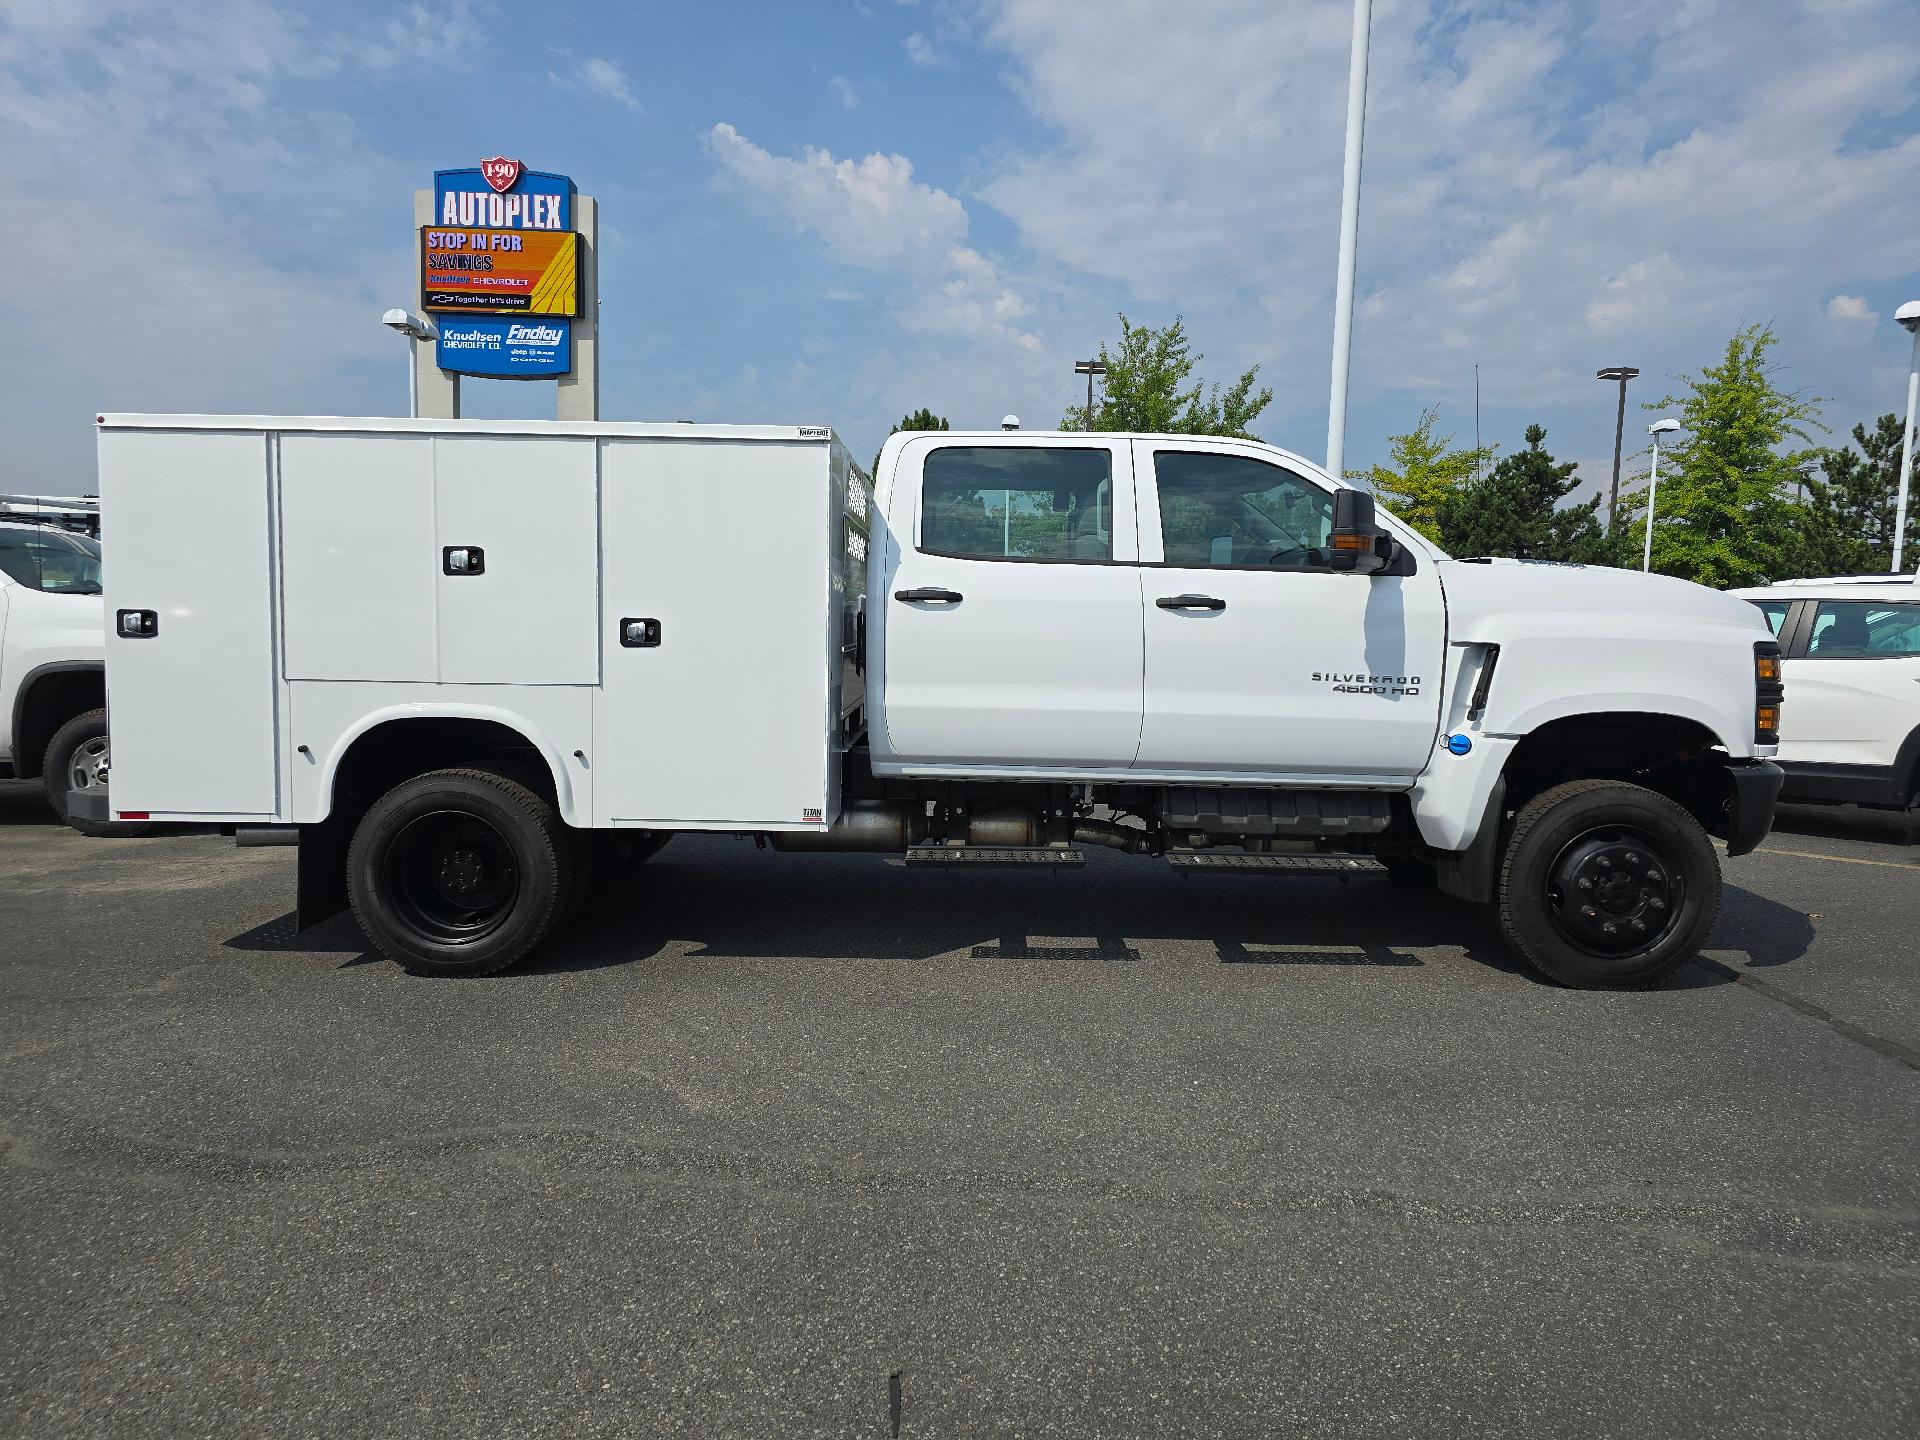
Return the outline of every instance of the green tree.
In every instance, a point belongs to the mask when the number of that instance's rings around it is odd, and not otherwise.
[[[1888,570],[1891,562],[1903,428],[1901,416],[1890,412],[1879,417],[1871,433],[1864,424],[1856,424],[1851,432],[1858,451],[1844,446],[1826,451],[1820,458],[1821,478],[1808,477],[1808,495],[1802,511],[1798,567],[1803,574],[1869,573]]]
[[[889,436],[902,432],[947,431],[951,428],[946,417],[936,415],[927,408],[923,407],[904,416],[901,421],[890,428]],[[876,473],[878,469],[880,452],[877,450],[871,473]]]
[[[1744,326],[1729,340],[1721,364],[1704,367],[1699,377],[1681,376],[1685,391],[1646,405],[1646,410],[1678,409],[1686,440],[1663,451],[1653,541],[1653,569],[1721,589],[1763,583],[1793,573],[1800,544],[1800,509],[1791,498],[1823,453],[1811,446],[1812,430],[1827,431],[1818,418],[1821,399],[1778,385],[1779,365],[1768,358],[1778,339],[1765,323]],[[1635,518],[1629,530],[1631,552],[1640,553],[1645,518]],[[1634,510],[1644,511],[1641,495],[1633,497]],[[1786,449],[1795,439],[1808,444]]]
[[[1445,548],[1453,548],[1440,523],[1442,509],[1494,455],[1493,447],[1455,448],[1453,435],[1437,436],[1438,408],[1423,409],[1413,431],[1389,437],[1390,463],[1347,472],[1347,478],[1366,482],[1397,517]]]
[[[1501,556],[1605,564],[1610,552],[1597,516],[1600,498],[1562,510],[1560,503],[1576,486],[1574,462],[1559,462],[1544,449],[1545,429],[1536,423],[1525,431],[1526,448],[1503,458],[1486,474],[1444,495],[1438,505],[1437,522],[1447,548],[1461,556]]]
[[[1070,407],[1062,417],[1061,429],[1219,435],[1251,438],[1250,425],[1272,400],[1271,388],[1254,389],[1259,366],[1248,369],[1226,390],[1197,381],[1187,384],[1203,355],[1194,353],[1180,317],[1163,329],[1134,325],[1121,313],[1122,333],[1118,351],[1110,351],[1103,341],[1098,356],[1106,366],[1103,403],[1096,406],[1090,422],[1084,406]]]

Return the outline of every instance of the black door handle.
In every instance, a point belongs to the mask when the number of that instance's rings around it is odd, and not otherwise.
[[[1220,598],[1196,594],[1184,594],[1175,596],[1161,597],[1156,601],[1157,607],[1168,610],[1191,609],[1214,611],[1223,611],[1226,607],[1226,602]]]
[[[919,601],[957,604],[964,598],[960,593],[947,589],[935,587],[920,588],[896,591],[894,595],[895,600],[914,602]]]

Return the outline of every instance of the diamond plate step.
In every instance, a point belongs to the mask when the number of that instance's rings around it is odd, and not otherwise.
[[[1050,866],[1057,869],[1077,868],[1085,864],[1084,854],[1077,850],[1034,848],[971,846],[964,847],[923,846],[909,849],[904,856],[908,866],[931,868],[962,866],[973,868]]]
[[[1288,873],[1347,877],[1385,873],[1385,867],[1371,856],[1325,855],[1275,855],[1238,853],[1182,852],[1170,852],[1166,857],[1169,867],[1176,872]]]

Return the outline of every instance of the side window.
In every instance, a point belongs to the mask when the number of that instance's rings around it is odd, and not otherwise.
[[[1273,464],[1239,456],[1162,450],[1153,455],[1165,562],[1183,566],[1268,567],[1278,569],[1320,568],[1326,564],[1325,548],[1332,521],[1332,494],[1320,487]]]
[[[1808,658],[1876,658],[1920,655],[1920,604],[1867,601],[1823,601],[1817,609],[1807,653]]]
[[[984,446],[940,446],[927,455],[923,469],[920,549],[924,552],[979,559],[1019,559],[1065,561],[1105,561],[1112,557],[1112,484],[1110,452],[1103,448]]]
[[[0,570],[21,585],[48,593],[98,594],[101,590],[98,544],[89,538],[57,531],[27,532],[10,529],[0,533]]]
[[[1792,602],[1787,600],[1754,600],[1749,602],[1763,615],[1776,639],[1780,634],[1783,623]]]

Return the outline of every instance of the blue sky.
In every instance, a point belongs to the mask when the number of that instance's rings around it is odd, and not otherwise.
[[[1324,446],[1348,15],[1347,0],[813,0],[806,4],[260,3],[256,0],[0,0],[0,143],[8,163],[16,283],[0,303],[11,342],[0,399],[0,489],[91,489],[93,412],[107,410],[387,414],[405,406],[403,354],[378,313],[411,300],[411,190],[495,152],[571,175],[603,204],[603,415],[614,418],[832,423],[864,458],[902,411],[926,404],[962,425],[1051,425],[1080,391],[1071,363],[1117,333],[1116,311],[1156,324],[1183,312],[1215,378],[1257,362],[1278,396],[1260,426],[1266,438],[1317,458]],[[1793,382],[1827,398],[1836,430],[1902,404],[1907,344],[1889,314],[1920,289],[1920,35],[1909,0],[1377,0],[1348,463],[1365,466],[1428,404],[1469,440],[1478,363],[1484,437],[1510,450],[1533,419],[1590,480],[1604,476],[1613,416],[1600,365],[1639,365],[1635,399],[1657,399],[1664,377],[1709,363],[1740,323],[1773,322]],[[552,386],[468,381],[468,414],[551,415]]]

